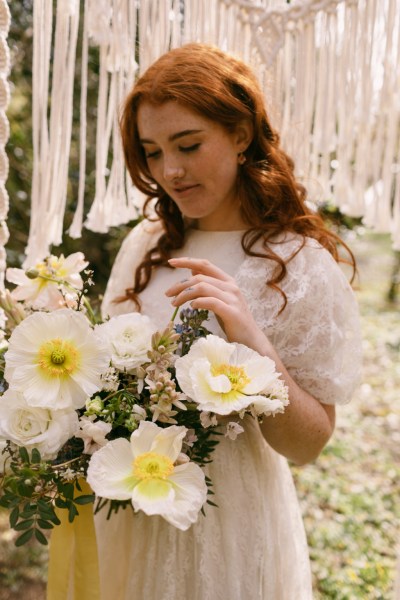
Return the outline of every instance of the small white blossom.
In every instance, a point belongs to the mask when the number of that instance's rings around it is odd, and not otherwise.
[[[202,427],[205,428],[216,426],[218,425],[218,420],[216,415],[214,414],[209,413],[211,412],[202,411],[200,414],[200,419]]]
[[[142,407],[138,405],[134,404],[132,408],[132,411],[137,421],[144,420],[147,418],[146,410]]]
[[[232,440],[236,440],[237,436],[241,433],[243,433],[244,429],[239,423],[235,422],[229,422],[226,427],[226,431],[225,436]]]
[[[73,481],[77,478],[78,474],[78,473],[74,471],[69,467],[62,472],[62,478],[66,481]]]
[[[198,439],[197,435],[195,434],[195,430],[193,429],[188,429],[187,433],[184,439],[184,443],[189,447],[192,447],[193,445]]]
[[[89,417],[82,416],[79,420],[79,424],[80,430],[75,435],[76,438],[81,438],[84,442],[84,453],[88,454],[92,454],[98,450],[108,442],[105,436],[111,431],[112,426],[110,423],[106,423],[102,421],[93,421],[96,417],[93,415]]]
[[[102,388],[104,391],[113,392],[117,391],[119,386],[119,377],[117,372],[114,367],[109,367],[105,372],[101,374],[101,380],[103,383]]]

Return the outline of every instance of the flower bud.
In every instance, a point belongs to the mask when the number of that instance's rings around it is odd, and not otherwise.
[[[40,274],[38,270],[34,268],[30,268],[25,272],[26,276],[30,279],[34,279],[38,278]]]

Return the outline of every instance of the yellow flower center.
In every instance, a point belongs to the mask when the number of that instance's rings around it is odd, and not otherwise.
[[[172,461],[167,456],[158,454],[154,452],[150,452],[139,455],[134,461],[133,468],[134,476],[142,480],[145,479],[166,479],[171,475],[174,470],[174,466]]]
[[[212,367],[211,370],[213,376],[224,375],[228,378],[231,384],[231,390],[240,390],[246,385],[251,382],[247,375],[244,368],[239,366],[227,364],[222,364]]]
[[[60,258],[55,257],[51,257],[45,261],[37,263],[34,268],[37,272],[39,277],[62,279],[66,277],[67,273],[64,267],[64,261]],[[43,278],[40,283],[41,287],[54,283]]]
[[[47,376],[54,377],[66,377],[71,375],[80,366],[80,354],[76,347],[69,341],[56,338],[45,342],[40,347],[38,353],[38,365]]]

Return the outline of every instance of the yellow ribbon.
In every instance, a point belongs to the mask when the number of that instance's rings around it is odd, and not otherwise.
[[[47,600],[100,600],[100,587],[98,557],[92,504],[79,505],[79,516],[75,517],[71,524],[68,520],[68,511],[64,509],[56,509],[57,515],[61,522],[52,532],[50,543],[47,592]],[[80,480],[79,483],[83,494],[92,494],[93,492],[85,480]]]

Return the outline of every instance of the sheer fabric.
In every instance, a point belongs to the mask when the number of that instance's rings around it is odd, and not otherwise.
[[[312,600],[312,593],[307,544],[298,503],[287,461],[266,443],[256,422],[247,417],[244,431],[235,442],[223,437],[216,450],[208,474],[213,478],[216,507],[206,506],[206,513],[186,532],[179,531],[160,518],[136,514],[129,510],[122,511],[107,521],[105,512],[96,516],[102,591],[102,600],[126,600],[133,597],[157,600]],[[208,232],[188,230],[185,246],[173,255],[207,258],[235,277],[258,323],[275,346],[291,374],[301,386],[325,403],[347,402],[358,379],[360,356],[357,308],[352,292],[341,271],[329,254],[311,239],[288,264],[288,275],[282,286],[287,295],[288,305],[279,316],[282,297],[264,284],[275,262],[246,256],[239,243],[243,232]],[[103,314],[108,315],[135,310],[133,303],[113,304],[112,300],[132,284],[133,273],[145,250],[152,246],[160,233],[160,226],[143,223],[127,237],[115,262],[103,303]],[[159,327],[164,327],[172,313],[172,306],[163,293],[174,281],[183,279],[189,275],[181,270],[158,268],[141,297],[143,313],[148,314]],[[300,239],[286,235],[274,249],[283,256],[291,256],[299,247]],[[211,317],[206,327],[219,335],[223,335],[215,318]]]

